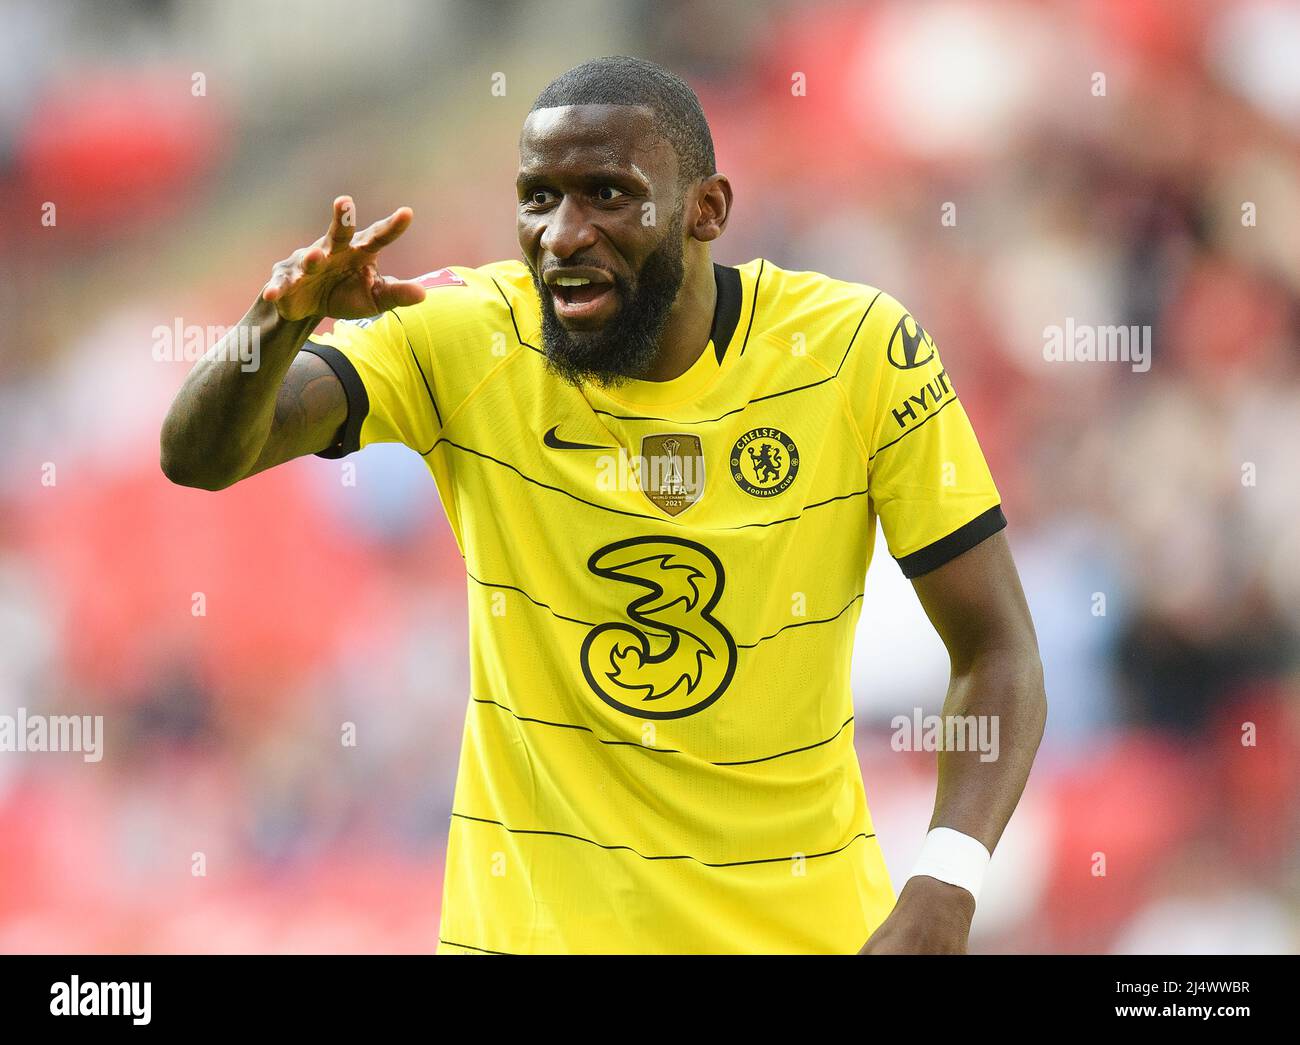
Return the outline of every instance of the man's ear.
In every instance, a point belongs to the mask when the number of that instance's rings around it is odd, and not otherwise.
[[[732,190],[726,175],[716,174],[702,180],[695,190],[695,203],[692,209],[694,219],[689,232],[697,241],[710,242],[720,237],[725,229],[732,205]]]

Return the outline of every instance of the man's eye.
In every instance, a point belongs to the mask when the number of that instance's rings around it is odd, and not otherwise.
[[[604,186],[598,189],[597,196],[602,201],[612,201],[625,194],[621,190],[611,186]]]
[[[527,198],[527,202],[535,206],[544,206],[550,202],[552,194],[550,190],[542,189],[535,189],[530,191]]]

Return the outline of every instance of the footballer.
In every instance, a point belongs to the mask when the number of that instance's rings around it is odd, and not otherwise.
[[[218,345],[188,375],[161,429],[161,468],[174,483],[214,491],[305,454],[338,459],[375,442],[403,442],[426,461],[466,565],[472,678],[449,833],[438,953],[964,953],[985,866],[1022,792],[1044,727],[1046,708],[1035,633],[1007,543],[999,494],[931,335],[886,291],[757,259],[733,268],[713,261],[710,245],[726,231],[734,198],[696,95],[681,79],[649,61],[610,56],[570,69],[543,89],[522,125],[515,214],[522,260],[440,268],[414,281],[379,274],[379,254],[411,225],[409,207],[358,231],[351,197],[336,198],[327,234],[279,263],[232,337],[257,335],[262,365],[250,371]],[[850,660],[877,525],[951,656],[945,715],[996,717],[1001,747],[993,762],[976,751],[941,751],[934,815],[916,867],[896,897],[871,820],[854,745]]]

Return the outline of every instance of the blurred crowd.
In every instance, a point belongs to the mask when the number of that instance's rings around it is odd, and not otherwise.
[[[1300,8],[1272,1],[940,3],[374,3],[73,3],[20,2],[0,43],[0,190],[10,205],[0,241],[0,713],[103,714],[106,755],[0,754],[0,951],[431,951],[435,943],[442,859],[468,686],[463,567],[423,462],[401,446],[376,446],[345,462],[301,460],[216,495],[169,486],[157,467],[157,428],[191,360],[157,351],[157,327],[233,324],[253,301],[272,263],[323,232],[334,195],[353,193],[365,223],[409,203],[417,220],[385,258],[402,275],[517,256],[512,216],[516,133],[533,96],[553,75],[593,54],[633,53],[665,63],[697,87],[737,204],[715,259],[734,264],[756,257],[882,287],[906,303],[937,342],[997,479],[1043,654],[1050,710],[1046,741],[979,908],[973,950],[1049,952],[1294,952],[1300,949],[1300,271]],[[867,794],[898,888],[925,832],[934,793],[934,755],[892,751],[890,718],[941,706],[948,665],[915,599],[882,545],[870,571],[854,671],[857,737]],[[1151,328],[1151,366],[1046,359],[1045,329],[1068,324]]]

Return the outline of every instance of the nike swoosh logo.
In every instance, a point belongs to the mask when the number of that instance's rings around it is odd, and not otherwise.
[[[567,441],[557,436],[558,424],[545,433],[543,439],[544,444],[551,449],[564,450],[596,450],[600,449],[611,450],[617,448],[609,446]]]

